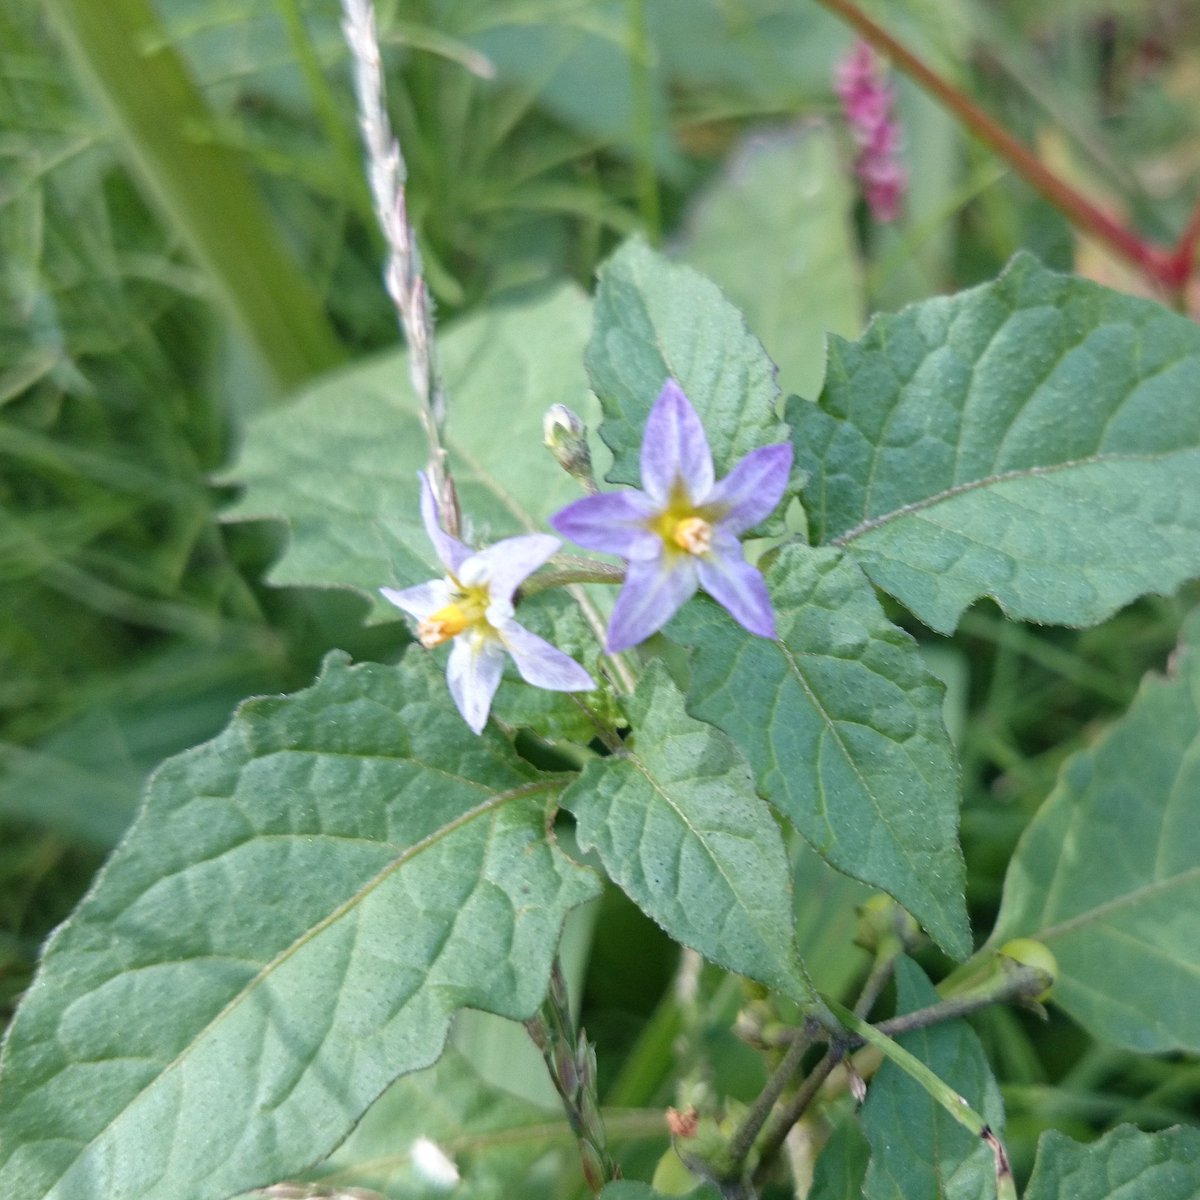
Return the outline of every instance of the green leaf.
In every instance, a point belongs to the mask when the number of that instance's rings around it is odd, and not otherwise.
[[[395,353],[325,378],[284,410],[252,423],[240,455],[224,481],[243,484],[246,492],[226,515],[235,519],[278,518],[287,522],[290,535],[285,553],[269,576],[279,585],[351,587],[371,599],[375,618],[395,619],[397,610],[377,595],[379,586],[407,587],[442,573],[419,518],[416,474],[427,462],[427,449],[408,378],[405,353]],[[571,405],[589,424],[596,420],[581,361],[587,334],[589,305],[576,288],[565,285],[537,299],[497,306],[456,324],[439,344],[449,398],[447,446],[464,516],[481,542],[544,527],[547,515],[579,496],[579,490],[542,446],[542,414],[556,401]]]
[[[1097,1038],[1143,1052],[1200,1051],[1200,1007],[1196,1003],[1196,984],[1200,971],[1200,944],[1195,917],[1200,908],[1200,823],[1196,819],[1195,801],[1200,785],[1200,615],[1188,621],[1170,678],[1148,677],[1130,709],[1101,742],[1065,763],[1056,787],[1025,832],[1009,865],[1001,908],[990,947],[1020,936],[1044,941],[1058,960],[1059,976],[1051,998]]]
[[[38,977],[14,1020],[0,1063],[0,1193],[12,1200],[214,1200],[294,1174],[333,1149],[379,1093],[400,1074],[426,1066],[439,1056],[452,1012],[467,1005],[522,1019],[537,1009],[566,911],[597,893],[595,876],[564,857],[546,836],[546,806],[562,782],[534,771],[493,729],[474,737],[457,715],[434,663],[419,654],[397,667],[351,666],[334,654],[316,685],[296,696],[248,701],[222,736],[165,764],[154,778],[144,809],[91,893],[49,943]]]
[[[759,789],[833,866],[870,885],[890,892],[948,952],[960,958],[971,950],[963,893],[964,869],[957,842],[959,784],[954,754],[942,720],[942,685],[929,674],[912,639],[887,620],[870,585],[854,563],[838,551],[793,545],[784,547],[766,573],[780,632],[776,642],[747,634],[713,603],[692,603],[668,626],[667,635],[693,648],[689,711],[728,733],[751,762]]]
[[[863,285],[850,217],[853,200],[848,175],[829,127],[809,123],[804,128],[753,134],[739,145],[721,176],[702,194],[692,214],[680,248],[680,258],[715,281],[741,312],[779,368],[779,382],[785,392],[812,395],[820,388],[824,374],[826,337],[830,331],[847,337],[860,333],[864,318]]]
[[[865,1178],[870,1158],[870,1145],[862,1131],[858,1119],[848,1114],[835,1128],[828,1141],[821,1151],[814,1168],[812,1186],[808,1194],[808,1200],[862,1200]]]
[[[1200,1200],[1200,1129],[1182,1126],[1148,1134],[1128,1125],[1121,1125],[1090,1145],[1082,1145],[1055,1131],[1045,1132],[1039,1140],[1037,1158],[1024,1200],[1144,1200]]]
[[[784,441],[788,432],[776,416],[777,388],[773,365],[758,341],[746,328],[745,320],[711,282],[689,268],[672,264],[639,240],[631,240],[602,267],[594,301],[595,327],[586,355],[588,374],[605,413],[599,432],[616,459],[606,478],[615,483],[640,483],[639,453],[646,418],[667,377],[679,381],[704,424],[719,477],[756,446]]]
[[[562,805],[576,816],[580,848],[597,851],[610,877],[668,934],[724,967],[776,987],[801,1002],[812,1000],[812,991],[794,950],[788,865],[780,832],[769,809],[756,797],[750,772],[735,745],[716,730],[685,715],[682,698],[659,663],[650,666],[626,706],[634,734],[622,755],[589,764],[563,797]]]
[[[886,1061],[869,1086],[861,1123],[873,1151],[863,1193],[864,1200],[995,1200],[995,1155],[987,1144],[955,1121],[923,1087],[894,1064]],[[954,1021],[911,1033],[897,1039],[902,1046],[917,1057],[982,1115],[997,1136],[1003,1132],[1004,1114],[1000,1093],[977,1037],[964,1021]],[[904,957],[897,962],[898,1012],[909,1012],[939,1001],[938,994],[915,964]]]
[[[934,629],[948,633],[975,599],[990,595],[1014,618],[1073,625],[1096,623],[1141,594],[1170,591],[1200,572],[1200,343],[1197,325],[1157,304],[1044,270],[1030,257],[1018,256],[999,280],[953,297],[933,299],[875,321],[857,344],[832,341],[824,394],[817,405],[796,401],[789,406],[799,467],[811,473],[804,500],[815,539],[845,547],[873,580]]]

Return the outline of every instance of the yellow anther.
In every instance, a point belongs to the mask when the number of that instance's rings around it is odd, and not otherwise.
[[[693,555],[702,555],[711,551],[713,528],[709,522],[698,516],[688,516],[677,522],[672,533],[672,538],[676,545]]]
[[[417,633],[421,645],[427,649],[435,647],[463,632],[469,623],[468,614],[457,604],[452,603],[418,622]]]

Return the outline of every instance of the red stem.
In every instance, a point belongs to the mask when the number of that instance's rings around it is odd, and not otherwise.
[[[1200,204],[1176,245],[1169,249],[1141,238],[1045,166],[1032,152],[961,92],[890,35],[849,0],[817,0],[838,16],[960,119],[968,129],[1008,162],[1034,189],[1078,227],[1096,237],[1160,284],[1178,293],[1191,276],[1197,243],[1200,239]]]

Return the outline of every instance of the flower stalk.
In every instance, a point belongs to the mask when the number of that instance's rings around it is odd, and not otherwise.
[[[597,1098],[595,1052],[582,1029],[576,1031],[570,1011],[568,992],[558,959],[552,966],[547,995],[536,1015],[525,1022],[527,1031],[542,1055],[556,1090],[562,1100],[567,1119],[578,1143],[585,1180],[593,1194],[599,1195],[606,1183],[619,1177],[619,1171],[608,1150],[606,1133]]]

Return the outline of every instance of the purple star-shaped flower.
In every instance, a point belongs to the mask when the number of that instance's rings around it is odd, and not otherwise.
[[[633,646],[655,633],[701,587],[749,631],[764,637],[775,637],[774,614],[761,572],[744,560],[739,536],[762,521],[777,507],[786,487],[792,461],[792,445],[785,443],[765,446],[748,453],[723,480],[715,481],[711,452],[699,418],[677,381],[668,379],[648,416],[641,451],[642,490],[600,494],[579,499],[550,518],[554,529],[587,549],[615,554],[627,560],[626,580],[616,602],[608,631],[607,648],[611,653]]]
[[[593,679],[574,660],[515,621],[512,598],[516,588],[558,550],[559,540],[541,533],[509,538],[476,552],[440,528],[432,487],[425,475],[421,474],[421,515],[429,537],[446,572],[446,577],[401,590],[380,588],[385,598],[418,620],[417,635],[426,649],[454,640],[447,667],[447,683],[461,715],[474,732],[481,733],[500,682],[506,653],[511,656],[521,676],[530,684],[551,690],[582,691],[596,687]]]

